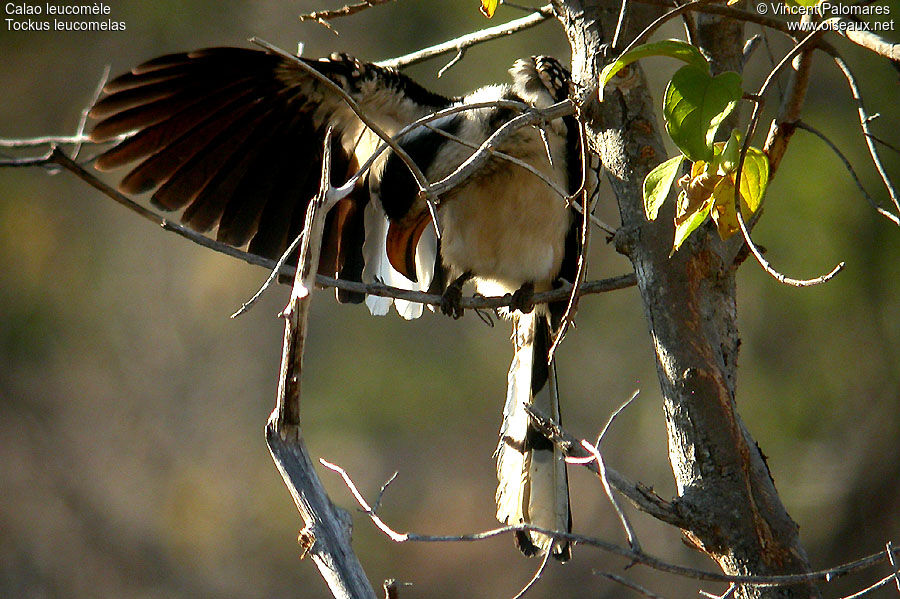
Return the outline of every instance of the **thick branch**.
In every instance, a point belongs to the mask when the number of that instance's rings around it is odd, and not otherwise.
[[[806,572],[810,569],[798,540],[797,527],[782,507],[762,456],[735,410],[737,335],[734,274],[731,262],[722,260],[721,243],[713,230],[699,229],[678,253],[669,258],[673,238],[671,212],[651,223],[644,216],[641,188],[645,175],[665,157],[650,96],[637,66],[637,85],[632,81],[627,89],[605,94],[606,101],[600,104],[591,93],[582,109],[591,142],[606,168],[618,203],[622,224],[618,245],[633,263],[657,357],[657,370],[664,398],[671,462],[677,485],[679,510],[693,526],[684,531],[697,547],[709,554],[726,573],[776,574]],[[576,81],[588,90],[597,79],[601,65],[596,61],[606,33],[614,30],[612,3],[598,0],[558,0],[554,2],[573,47],[573,70]],[[744,586],[737,591],[739,597],[809,597],[818,594],[810,584],[774,589]],[[651,14],[631,19],[638,25],[654,20]],[[637,32],[626,33],[624,40],[634,39]]]

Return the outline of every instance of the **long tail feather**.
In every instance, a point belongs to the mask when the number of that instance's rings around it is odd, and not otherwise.
[[[509,371],[507,397],[497,453],[498,488],[496,497],[498,521],[507,525],[528,524],[544,529],[569,532],[571,528],[567,475],[564,456],[552,443],[531,425],[525,406],[530,404],[559,423],[560,417],[555,365],[548,362],[551,332],[547,316],[536,310],[529,314],[516,313],[513,319],[515,354]],[[526,531],[517,533],[517,545],[525,555],[545,554],[549,550],[556,559],[564,561],[571,557],[569,543],[542,533]]]

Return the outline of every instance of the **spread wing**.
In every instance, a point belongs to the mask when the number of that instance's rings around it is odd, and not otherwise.
[[[268,257],[277,258],[302,227],[307,202],[317,193],[326,127],[334,126],[333,184],[342,184],[375,149],[379,141],[334,91],[292,61],[263,51],[234,48],[214,48],[156,58],[111,81],[105,88],[106,95],[92,108],[90,115],[99,120],[90,134],[93,141],[104,142],[135,132],[98,157],[95,167],[104,171],[130,165],[130,170],[118,186],[121,192],[135,194],[153,191],[152,204],[166,211],[183,210],[182,222],[201,233],[215,229],[216,239],[234,246],[249,244],[249,251]],[[451,100],[430,92],[400,73],[339,54],[325,59],[303,61],[345,90],[388,135],[414,120],[450,104]],[[319,272],[360,281],[363,269],[364,213],[369,200],[368,185],[363,182],[331,212],[327,223]],[[361,297],[343,297],[360,302]]]

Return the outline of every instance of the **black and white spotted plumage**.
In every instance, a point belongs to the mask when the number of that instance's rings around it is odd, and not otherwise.
[[[182,210],[183,223],[201,232],[214,231],[218,240],[270,257],[278,257],[302,226],[306,205],[318,189],[325,129],[334,127],[332,183],[339,186],[370,157],[381,142],[333,90],[288,59],[259,50],[216,48],[164,56],[143,64],[110,82],[90,115],[99,120],[90,136],[95,141],[110,141],[133,132],[96,159],[97,169],[131,168],[118,187],[125,193],[153,192],[152,203],[165,210]],[[348,197],[339,202],[327,219],[319,272],[344,279],[381,282],[411,289],[441,289],[452,279],[471,277],[478,292],[487,295],[509,294],[525,286],[543,292],[562,279],[574,280],[579,221],[561,196],[531,172],[493,156],[479,172],[438,199],[439,243],[432,228],[428,209],[406,165],[395,155],[386,151]],[[565,465],[559,451],[532,429],[522,405],[535,401],[544,412],[559,418],[553,365],[546,362],[549,340],[558,325],[560,307],[550,304],[527,314],[512,313],[516,353],[509,375],[509,389],[498,451],[498,519],[509,524],[529,523],[544,529],[568,530],[570,520]],[[551,57],[534,57],[517,61],[510,71],[513,83],[488,86],[456,99],[430,92],[401,73],[337,53],[327,58],[303,61],[343,89],[390,136],[419,118],[449,107],[503,99],[543,108],[569,96],[569,73]],[[452,173],[488,137],[518,113],[510,108],[492,107],[460,111],[413,130],[397,139],[431,182]],[[543,132],[534,127],[522,128],[505,140],[498,150],[530,164],[570,194],[581,185],[577,128],[571,117],[548,123]],[[538,533],[521,533],[518,544],[526,554],[550,551],[564,560],[569,545]],[[392,304],[407,319],[421,315],[421,305],[370,296],[366,301],[372,313],[385,314]],[[360,302],[363,296],[343,292],[338,299]]]

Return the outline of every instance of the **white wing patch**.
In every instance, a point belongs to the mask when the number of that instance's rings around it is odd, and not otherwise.
[[[429,288],[434,274],[434,265],[437,252],[436,236],[432,226],[423,233],[416,250],[416,266],[417,282],[411,281],[393,268],[387,256],[385,243],[389,222],[377,198],[373,197],[366,207],[364,217],[365,221],[366,237],[363,247],[364,267],[362,278],[364,283],[378,282],[398,288],[416,291],[424,291]],[[377,316],[386,315],[393,304],[399,315],[408,320],[420,317],[423,312],[423,304],[399,299],[367,295],[365,302],[371,313]]]

